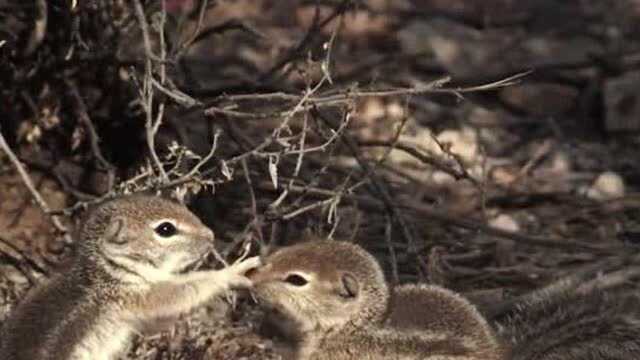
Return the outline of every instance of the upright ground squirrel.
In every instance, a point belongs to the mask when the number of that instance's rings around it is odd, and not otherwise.
[[[215,295],[233,288],[248,288],[252,283],[242,274],[260,264],[257,258],[249,259],[218,271],[189,271],[211,251],[214,237],[212,231],[184,206],[166,199],[140,195],[124,197],[102,204],[89,213],[78,232],[77,254],[70,269],[34,291],[12,312],[0,335],[0,359],[7,360],[106,360],[115,358],[128,348],[131,338],[145,326],[157,320],[175,317],[201,304]]]
[[[318,240],[280,249],[265,259],[265,265],[248,275],[254,282],[253,290],[257,300],[267,311],[265,330],[277,333],[277,345],[286,359],[335,360],[380,359],[479,360],[499,359],[500,352],[490,354],[477,348],[477,344],[459,331],[456,323],[447,328],[444,319],[437,330],[394,329],[383,325],[388,309],[390,294],[384,275],[377,261],[368,253],[357,245],[343,242]],[[443,302],[450,293],[444,291],[439,293]],[[459,303],[459,298],[454,296],[451,307]],[[475,329],[476,324],[467,324]],[[483,323],[476,328],[484,328]],[[461,311],[468,310],[462,306]]]

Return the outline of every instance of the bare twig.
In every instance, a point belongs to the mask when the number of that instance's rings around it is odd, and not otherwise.
[[[264,82],[272,80],[279,71],[292,61],[296,60],[313,41],[318,34],[320,30],[337,18],[342,16],[351,7],[352,0],[343,0],[333,13],[321,21],[319,7],[316,7],[316,10],[313,21],[305,35],[295,47],[289,51],[287,55],[263,75],[259,78],[259,82]]]
[[[393,284],[398,284],[400,280],[399,278],[398,263],[396,253],[394,247],[392,243],[392,230],[393,228],[392,223],[392,219],[388,216],[386,216],[385,227],[385,237],[388,249],[390,256],[392,271],[392,276]]]
[[[350,135],[345,133],[341,138],[352,154],[358,162],[365,173],[365,177],[371,177],[372,190],[380,196],[388,211],[399,225],[405,238],[416,256],[423,272],[426,268],[426,264],[423,259],[419,256],[415,248],[416,244],[412,232],[401,211],[397,208],[387,187],[383,180],[379,179],[375,172],[363,158],[356,141],[353,140]],[[340,127],[335,122],[321,114],[317,109],[312,109],[312,113],[319,118],[332,129],[336,130]]]
[[[467,179],[474,183],[477,181],[474,178],[446,164],[436,157],[427,156],[411,145],[400,141],[393,143],[389,141],[373,140],[369,140],[365,141],[359,141],[358,144],[364,147],[374,147],[378,146],[394,148],[405,152],[419,160],[425,164],[429,165],[452,176],[455,180],[463,179]]]
[[[29,38],[28,42],[24,51],[24,55],[27,56],[31,55],[40,45],[44,39],[46,32],[48,20],[47,9],[47,0],[35,0],[35,9],[36,7],[35,15],[34,26]]]
[[[143,6],[139,0],[134,0],[135,13],[142,32],[145,52],[145,71],[141,95],[141,102],[146,115],[145,127],[147,144],[152,160],[160,175],[160,182],[164,183],[168,181],[167,175],[155,149],[155,138],[162,121],[164,113],[164,103],[159,104],[156,118],[154,121],[153,110],[154,91],[153,80],[153,60],[159,61],[161,69],[160,79],[160,84],[163,85],[165,81],[165,60],[166,51],[164,47],[164,31],[160,30],[161,50],[162,56],[159,58],[152,52],[149,28]],[[164,2],[162,2],[163,12],[163,22],[159,26],[163,26],[166,13],[164,6]]]
[[[0,149],[2,149],[8,157],[10,161],[18,172],[23,182],[29,191],[33,199],[45,215],[49,216],[53,225],[54,225],[57,230],[64,234],[68,233],[68,229],[62,223],[60,219],[57,215],[53,215],[49,206],[34,185],[30,176],[15,154],[11,149],[2,134],[2,129],[0,126]]]
[[[196,40],[200,33],[203,23],[205,16],[208,3],[208,0],[201,0],[198,16],[198,20],[195,28],[193,32],[189,38],[179,47],[179,52],[182,52],[189,48]]]
[[[151,44],[151,40],[150,36],[149,27],[143,7],[140,0],[133,0],[135,11],[136,17],[142,32],[143,38],[143,43],[145,51],[146,57],[147,57],[146,61],[151,61],[151,60],[163,62],[165,60],[159,57],[153,53]]]
[[[103,155],[99,144],[100,140],[94,125],[90,118],[85,104],[76,86],[71,82],[67,80],[67,85],[69,88],[70,93],[75,103],[76,115],[86,128],[88,133],[92,151],[97,162],[107,173],[108,179],[108,189],[112,189],[115,179],[115,168]]]
[[[215,131],[213,139],[213,143],[208,154],[203,158],[186,174],[174,181],[175,182],[180,182],[188,179],[192,179],[196,175],[199,173],[201,167],[209,161],[214,155],[217,148],[218,140],[220,136],[220,131]]]
[[[580,241],[572,239],[553,239],[502,230],[470,219],[461,219],[445,212],[434,209],[427,205],[417,202],[405,202],[396,206],[418,213],[423,221],[432,221],[481,233],[511,240],[527,245],[553,249],[561,249],[571,251],[582,250],[604,255],[613,254],[618,254],[628,248],[617,246],[598,246],[586,241]],[[341,194],[342,201],[357,204],[371,211],[386,211],[386,206],[383,201],[374,197],[345,194]],[[322,197],[327,196],[332,197],[340,194],[334,190],[294,185],[288,190],[297,193],[302,193]],[[260,185],[260,190],[273,191],[272,187]]]
[[[26,253],[16,246],[10,241],[1,236],[0,237],[0,242],[9,248],[14,252],[18,254],[22,260],[28,264],[32,269],[41,274],[47,276],[49,275],[49,271],[28,256]]]
[[[264,119],[276,117],[288,116],[308,110],[307,107],[297,107],[292,110],[273,112],[250,113],[232,110],[228,108],[223,108],[213,105],[223,101],[236,101],[257,99],[264,100],[279,100],[294,101],[300,104],[303,97],[306,105],[318,108],[342,106],[351,104],[355,99],[373,97],[391,97],[413,95],[438,94],[452,95],[463,99],[463,94],[482,91],[493,91],[500,88],[517,84],[519,80],[531,72],[523,72],[501,80],[476,86],[447,88],[443,86],[451,80],[449,77],[442,78],[421,86],[381,90],[371,90],[354,88],[342,89],[336,94],[320,94],[312,97],[307,93],[302,96],[280,92],[264,94],[253,94],[224,96],[205,106],[205,115],[224,114],[232,118],[251,119]]]

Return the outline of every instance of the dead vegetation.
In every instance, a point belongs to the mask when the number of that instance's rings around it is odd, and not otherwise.
[[[640,3],[634,0],[605,0],[570,3],[559,1],[386,1],[208,1],[204,0],[130,1],[28,1],[20,3],[0,0],[0,89],[3,113],[0,142],[0,289],[5,313],[24,291],[60,265],[73,247],[72,221],[86,207],[124,192],[163,191],[187,198],[197,213],[214,229],[223,255],[231,258],[249,242],[256,248],[293,243],[307,231],[360,242],[383,261],[391,282],[432,281],[496,303],[588,266],[609,272],[631,267],[640,229],[637,152],[640,106],[637,100]],[[223,332],[206,312],[166,334],[138,343],[130,358],[177,359],[258,357],[270,351],[248,332],[246,324]]]

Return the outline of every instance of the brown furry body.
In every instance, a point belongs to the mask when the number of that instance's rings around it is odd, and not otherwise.
[[[427,331],[437,333],[448,334],[452,337],[462,340],[466,347],[473,350],[474,356],[488,360],[499,360],[505,357],[503,346],[498,340],[493,330],[486,320],[470,302],[460,295],[441,287],[432,285],[415,285],[411,284],[398,286],[394,289],[389,316],[385,324],[392,328],[402,330]]]
[[[562,281],[535,292],[516,304],[497,319],[498,334],[510,344],[513,360],[621,360],[640,359],[640,300],[635,289],[622,288],[603,290],[597,287],[581,289],[580,283],[573,280],[566,282]]]
[[[379,264],[372,256],[358,246],[349,243],[329,241],[313,241],[281,249],[265,259],[265,265],[250,276],[254,283],[254,291],[260,304],[268,310],[267,329],[278,334],[285,359],[330,360],[383,359],[476,360],[498,359],[478,350],[465,334],[458,333],[457,324],[445,330],[446,326],[427,331],[409,328],[399,329],[383,326],[389,307],[390,292]],[[441,301],[446,302],[447,292],[441,292]],[[477,327],[484,328],[484,322]],[[448,308],[442,304],[441,309]]]
[[[11,313],[0,334],[0,359],[5,360],[109,360],[115,358],[128,348],[131,338],[157,319],[176,317],[218,294],[231,288],[251,286],[251,282],[241,274],[260,263],[254,258],[219,271],[186,272],[212,249],[213,233],[182,205],[156,197],[130,196],[105,203],[91,212],[80,228],[78,239],[78,253],[71,268],[35,290]]]

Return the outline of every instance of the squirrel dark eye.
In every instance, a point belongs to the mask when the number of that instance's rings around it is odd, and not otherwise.
[[[164,237],[170,237],[176,234],[177,233],[177,229],[176,228],[172,223],[168,222],[164,222],[159,225],[154,230],[159,236]]]
[[[303,286],[307,284],[308,282],[305,278],[299,275],[295,274],[290,274],[285,278],[285,282],[286,282],[295,286]]]

